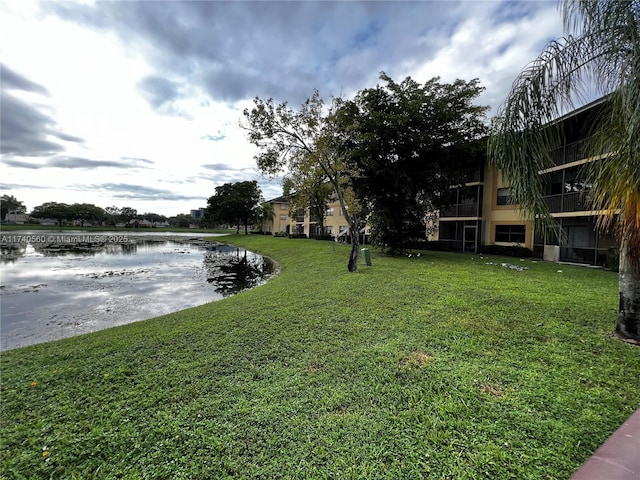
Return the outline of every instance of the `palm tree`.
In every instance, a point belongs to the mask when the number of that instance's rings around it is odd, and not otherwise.
[[[275,211],[272,203],[268,202],[264,202],[260,204],[260,209],[257,210],[258,214],[256,220],[261,226],[261,228],[264,232],[265,224],[272,222],[275,216]]]
[[[554,120],[595,93],[605,97],[604,107],[591,126],[591,135],[588,143],[589,157],[597,159],[586,168],[587,182],[590,186],[589,197],[593,209],[600,213],[597,225],[600,230],[617,232],[620,248],[620,267],[619,280],[620,300],[616,334],[630,343],[640,343],[640,2],[636,0],[560,0],[566,35],[563,39],[550,43],[540,56],[525,68],[515,81],[493,124],[489,144],[489,158],[511,185],[513,197],[536,223],[536,229],[553,223],[543,197],[541,179],[538,172],[551,166],[549,153],[559,133],[553,129]]]

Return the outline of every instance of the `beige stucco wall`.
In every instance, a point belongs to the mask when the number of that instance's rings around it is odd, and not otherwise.
[[[274,233],[287,231],[287,225],[292,233],[295,229],[297,224],[296,219],[289,216],[289,208],[287,202],[271,202],[274,207],[274,218],[272,222],[265,222],[263,229]],[[341,231],[341,227],[348,230],[348,224],[343,214],[338,201],[334,201],[329,204],[329,210],[332,210],[332,214],[327,213],[324,219],[325,229],[330,228],[332,231],[332,235],[336,235]],[[311,223],[308,212],[304,218],[303,226],[305,235],[309,235]]]
[[[533,226],[531,221],[526,219],[519,208],[515,205],[497,205],[497,192],[499,188],[508,187],[505,183],[500,173],[493,167],[489,166],[485,166],[484,179],[483,202],[482,210],[485,223],[483,244],[488,245],[496,244],[495,237],[495,229],[496,225],[525,225],[526,239],[523,245],[528,248],[533,248]]]

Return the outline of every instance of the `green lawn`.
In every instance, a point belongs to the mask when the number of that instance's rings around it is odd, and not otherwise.
[[[317,241],[242,235],[229,237],[228,241],[268,255],[280,262],[281,274],[266,285],[224,300],[158,318],[79,337],[2,353],[1,446],[2,478],[219,479],[230,478],[387,479],[567,479],[640,404],[640,349],[612,338],[617,304],[617,275],[611,272],[539,262],[428,252],[412,257],[387,257],[373,250],[373,266],[347,273],[348,246]],[[530,268],[519,272],[486,263],[504,261]]]

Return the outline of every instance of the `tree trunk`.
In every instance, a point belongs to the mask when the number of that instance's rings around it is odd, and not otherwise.
[[[640,271],[637,265],[630,261],[627,255],[627,250],[624,244],[620,247],[619,282],[619,309],[616,328],[616,335],[622,339],[631,343],[640,344]]]
[[[351,241],[351,250],[348,265],[348,271],[354,273],[358,271],[358,266],[359,244],[359,233],[357,228],[350,227],[351,229],[350,233]]]

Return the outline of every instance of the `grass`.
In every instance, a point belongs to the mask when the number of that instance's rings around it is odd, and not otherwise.
[[[607,271],[537,262],[429,252],[416,257],[387,257],[373,250],[373,267],[362,266],[357,275],[346,272],[349,247],[318,241],[239,235],[228,241],[271,256],[281,264],[281,274],[265,285],[224,300],[142,322],[56,342],[9,351],[1,354],[1,478],[306,479],[483,479],[567,479],[640,404],[640,350],[612,337],[616,312],[617,276]],[[521,272],[486,263],[510,262],[530,268]]]

